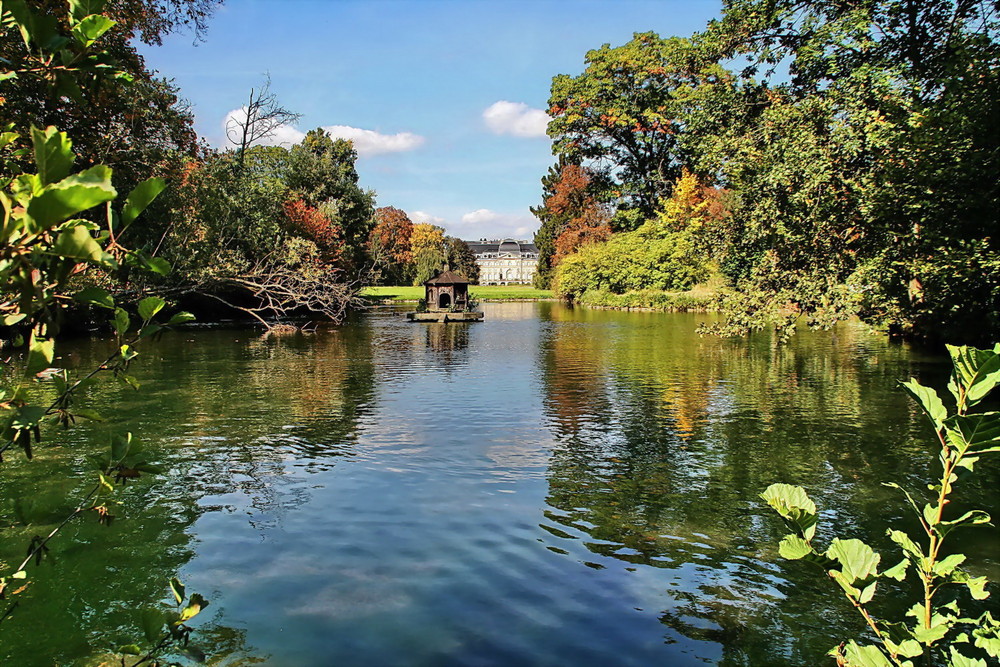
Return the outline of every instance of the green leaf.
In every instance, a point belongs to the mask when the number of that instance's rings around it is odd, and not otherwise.
[[[901,656],[911,658],[923,655],[924,651],[920,643],[912,639],[906,639],[898,644],[896,647],[896,653]]]
[[[116,308],[115,311],[114,322],[113,322],[116,333],[120,336],[124,335],[128,329],[130,322],[129,314],[123,308]]]
[[[138,313],[143,321],[148,321],[158,313],[164,306],[166,302],[162,298],[151,296],[141,300],[138,305]]]
[[[921,624],[913,629],[913,635],[916,640],[922,643],[926,646],[929,646],[945,637],[950,627],[948,623],[941,622],[935,624],[928,628],[926,628]]]
[[[919,384],[916,380],[911,378],[910,382],[901,382],[900,384],[918,403],[926,414],[931,420],[937,429],[941,428],[943,422],[947,417],[947,411],[939,395],[932,389]]]
[[[934,564],[932,570],[934,574],[944,577],[950,575],[955,569],[955,568],[966,560],[966,556],[963,554],[952,554]]]
[[[965,405],[971,407],[977,403],[1000,382],[1000,356],[994,350],[980,350],[976,348],[963,346],[959,347],[948,345],[947,348],[951,356],[954,367],[953,374],[953,383],[957,384],[959,391],[952,390],[961,406],[962,402],[960,394],[964,391],[965,397]]]
[[[976,658],[970,658],[958,652],[955,646],[950,646],[949,648],[950,654],[949,667],[988,667],[988,664],[984,660]]]
[[[797,560],[815,552],[808,542],[804,539],[797,535],[786,535],[781,541],[779,545],[779,554],[784,558],[791,560]]]
[[[171,317],[166,324],[171,325],[180,324],[192,321],[196,319],[192,313],[185,311],[180,311],[171,316]]]
[[[882,572],[880,576],[891,578],[901,582],[905,577],[910,561],[908,558],[904,558],[900,563]]]
[[[124,435],[113,435],[111,441],[111,456],[113,461],[120,461],[128,454],[132,441],[132,433],[127,433]]]
[[[7,315],[2,318],[2,322],[3,326],[11,326],[23,320],[27,317],[27,313],[15,313],[13,314]]]
[[[137,186],[128,196],[121,213],[121,219],[123,226],[122,231],[132,224],[138,216],[166,187],[166,181],[161,178],[150,178]]]
[[[106,0],[69,0],[70,14],[75,23],[81,21],[90,15],[102,13]]]
[[[987,652],[990,656],[995,658],[1000,657],[1000,624],[993,618],[991,613],[987,610],[977,621],[978,627],[973,629],[972,633],[975,638],[975,645]]]
[[[114,21],[104,16],[97,14],[92,14],[77,23],[72,29],[73,35],[82,46],[89,47],[103,35],[108,30],[115,25]]]
[[[178,605],[183,602],[185,595],[185,588],[178,578],[175,577],[170,580],[170,587],[173,594]]]
[[[93,286],[85,288],[74,294],[73,298],[78,302],[91,304],[102,308],[113,309],[115,306],[114,298],[107,290]]]
[[[987,412],[978,414],[962,415],[956,415],[945,421],[946,435],[950,444],[963,453],[969,449],[977,449],[1000,445],[1000,412]]]
[[[974,577],[962,570],[955,570],[950,576],[950,581],[956,583],[965,585],[968,589],[972,597],[977,600],[983,600],[988,598],[990,593],[984,589],[988,583],[986,576]]]
[[[937,525],[936,529],[941,535],[946,535],[953,530],[960,527],[983,526],[991,525],[991,516],[983,510],[971,510],[958,518],[948,521],[942,521]]]
[[[862,589],[858,600],[860,604],[867,604],[873,599],[876,589],[878,581],[874,581]]]
[[[142,651],[138,645],[134,644],[130,644],[128,645],[124,645],[118,648],[118,653],[128,655],[134,655],[136,656],[141,655]]]
[[[67,230],[60,232],[55,243],[52,248],[52,253],[64,257],[81,261],[88,261],[98,264],[104,263],[104,251],[84,225],[78,225]]]
[[[847,662],[846,664],[852,667],[891,667],[892,664],[884,653],[876,646],[871,645],[861,646],[851,639],[843,648],[843,654]]]
[[[114,486],[113,482],[106,477],[103,472],[99,472],[99,480],[101,489],[110,493],[114,491]]]
[[[200,594],[196,593],[190,596],[189,603],[182,611],[179,618],[180,622],[184,622],[198,615],[203,609],[209,605],[208,601],[203,598]]]
[[[11,575],[11,578],[16,579],[26,579],[27,575],[25,570],[19,570]]]
[[[142,611],[141,620],[144,635],[148,642],[155,644],[159,641],[163,633],[165,622],[165,617],[162,610],[154,608],[148,608]]]
[[[880,557],[870,546],[857,539],[851,539],[843,540],[839,538],[835,538],[826,553],[827,557],[837,561],[841,564],[842,571],[851,583],[859,580],[864,581],[875,574]]]
[[[43,186],[60,181],[70,173],[75,156],[72,150],[72,144],[65,132],[60,132],[54,127],[48,127],[44,131],[34,127],[30,130],[38,175]]]
[[[103,165],[98,165],[78,174],[67,177],[58,182],[46,186],[42,192],[31,198],[26,207],[26,212],[36,224],[36,231],[48,229],[76,214],[112,200],[116,197],[117,193],[111,183],[111,169]]]
[[[817,521],[816,506],[802,487],[779,483],[770,485],[760,496],[764,500],[787,521],[800,531],[806,540],[811,540],[814,535]]]
[[[50,367],[54,356],[55,340],[50,338],[44,338],[32,336],[30,341],[29,352],[27,360],[26,371],[27,375],[33,375],[45,369]]]

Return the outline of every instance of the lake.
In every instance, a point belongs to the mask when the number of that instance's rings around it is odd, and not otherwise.
[[[773,481],[804,485],[822,510],[821,544],[836,535],[866,539],[895,564],[900,556],[884,533],[889,522],[915,526],[898,493],[880,484],[891,479],[918,490],[936,470],[936,452],[929,427],[896,383],[912,376],[943,389],[950,368],[945,358],[870,334],[859,324],[845,323],[828,332],[803,331],[782,347],[767,332],[744,339],[699,338],[694,329],[710,315],[619,312],[571,308],[555,303],[485,304],[482,324],[411,324],[393,309],[375,312],[308,334],[260,337],[259,331],[221,327],[183,329],[145,347],[132,373],[144,384],[139,392],[109,382],[93,392],[93,404],[120,399],[125,407],[113,422],[85,424],[61,433],[30,462],[9,455],[2,478],[4,525],[14,524],[14,502],[36,525],[7,528],[0,559],[19,561],[32,534],[45,534],[60,514],[46,498],[78,497],[90,479],[82,455],[106,448],[110,432],[131,430],[170,471],[129,483],[110,528],[86,516],[52,543],[52,558],[30,572],[33,582],[0,636],[0,663],[6,665],[99,664],[109,649],[140,640],[139,611],[169,597],[167,582],[175,575],[211,601],[191,639],[222,664],[312,665],[796,665],[821,663],[826,650],[863,632],[863,623],[818,569],[777,557],[783,526],[757,495]],[[959,539],[975,573],[1000,578],[996,529],[968,531]],[[1000,467],[994,459],[960,489],[961,500],[1000,516]],[[96,339],[67,343],[63,363],[89,369],[108,353],[110,341]]]

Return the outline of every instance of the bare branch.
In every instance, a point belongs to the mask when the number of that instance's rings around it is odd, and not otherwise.
[[[281,126],[293,124],[302,116],[286,109],[280,105],[275,94],[270,89],[270,76],[266,75],[264,84],[256,89],[251,89],[247,104],[228,119],[226,126],[227,139],[236,147],[239,158],[239,166],[243,167],[245,151],[250,147],[273,136]]]

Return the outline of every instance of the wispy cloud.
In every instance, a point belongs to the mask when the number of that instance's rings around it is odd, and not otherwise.
[[[407,212],[408,215],[412,222],[420,224],[429,224],[441,226],[447,222],[444,218],[432,215],[426,212],[417,210],[418,211]]]
[[[322,128],[333,137],[351,140],[360,157],[365,157],[388,153],[403,152],[413,150],[423,145],[426,141],[424,137],[410,132],[403,132],[392,134],[384,134],[377,131],[343,125],[330,125]],[[271,136],[256,143],[260,145],[283,146],[287,147],[301,142],[305,138],[305,133],[290,125],[279,125]],[[227,128],[233,120],[242,121],[246,116],[245,108],[231,110],[223,120],[223,129]]]
[[[494,133],[500,135],[510,135],[520,137],[545,137],[549,117],[543,110],[531,108],[527,104],[502,100],[496,102],[483,111],[482,116],[488,128]]]

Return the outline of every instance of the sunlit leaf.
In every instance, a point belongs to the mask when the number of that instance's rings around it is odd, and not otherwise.
[[[840,563],[842,571],[848,578],[850,582],[867,579],[875,574],[880,557],[870,546],[857,539],[845,539],[835,538],[826,553],[828,557]]]
[[[32,128],[31,135],[37,171],[43,185],[47,185],[61,180],[69,174],[75,158],[72,148],[72,144],[65,132],[60,132],[54,127],[48,127],[44,131],[37,128]]]
[[[137,186],[128,196],[121,212],[122,231],[130,225],[138,216],[166,187],[166,181],[161,178],[150,178]]]

